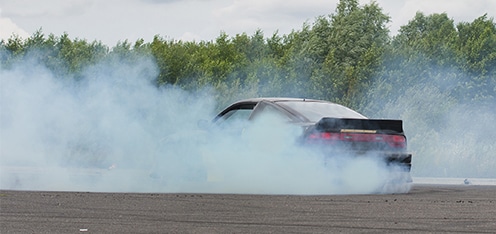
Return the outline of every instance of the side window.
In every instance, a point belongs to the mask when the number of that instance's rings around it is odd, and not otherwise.
[[[274,117],[279,119],[282,121],[286,122],[290,122],[292,120],[291,119],[288,115],[284,114],[281,110],[269,104],[262,102],[257,106],[257,107],[251,117],[251,119],[257,119],[261,117]]]
[[[216,122],[218,126],[222,126],[223,127],[227,126],[234,127],[237,125],[242,125],[248,121],[252,113],[255,106],[255,103],[251,104],[244,104],[232,107],[232,108],[223,114],[219,116],[218,117],[215,122]]]
[[[237,122],[247,121],[249,118],[252,112],[252,109],[235,109],[228,112],[224,115],[223,115],[221,119],[218,120],[220,126],[221,125],[228,125],[232,123]]]

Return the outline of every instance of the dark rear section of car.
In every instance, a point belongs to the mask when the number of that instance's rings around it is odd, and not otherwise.
[[[384,159],[389,163],[394,163],[404,166],[409,170],[411,166],[411,154],[406,153],[407,147],[407,140],[404,134],[401,120],[367,119],[326,118],[322,118],[320,121],[306,129],[302,139],[302,143],[317,146],[331,156],[334,154],[347,153],[351,153],[355,155],[375,155]]]
[[[303,134],[300,138],[300,143],[323,151],[327,155],[331,156],[341,154],[356,156],[378,156],[389,164],[396,164],[404,167],[409,171],[411,167],[411,154],[407,153],[407,140],[403,131],[403,122],[399,120],[379,119],[370,119],[351,109],[335,103],[320,100],[288,98],[253,98],[239,101],[226,108],[214,120],[219,126],[240,115],[246,120],[253,120],[266,113],[275,113],[280,116],[282,121],[298,125],[304,128]],[[237,113],[248,111],[247,115],[241,115]]]

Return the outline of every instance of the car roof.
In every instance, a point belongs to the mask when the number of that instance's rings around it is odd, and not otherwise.
[[[329,101],[314,99],[300,98],[278,97],[260,97],[256,98],[251,98],[240,100],[228,106],[220,115],[225,113],[229,109],[234,106],[238,106],[247,104],[249,105],[253,105],[257,104],[261,102],[268,102],[273,103],[277,105],[290,113],[294,116],[301,121],[306,122],[313,122],[317,120],[309,121],[307,114],[303,114],[300,110],[291,108],[291,107],[278,105],[278,103],[291,102],[304,102],[325,103],[340,106],[349,110],[366,119],[366,117],[355,111],[345,106],[335,103]]]
[[[247,102],[251,102],[253,103],[262,101],[275,102],[294,101],[304,101],[319,102],[323,102],[332,103],[332,102],[321,100],[314,99],[300,98],[279,97],[260,97],[258,98],[252,98],[240,100],[235,102],[234,104],[239,103]]]

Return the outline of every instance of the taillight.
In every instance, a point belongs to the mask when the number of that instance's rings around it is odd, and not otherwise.
[[[398,148],[405,148],[406,146],[406,140],[405,136],[401,135],[384,135],[386,136],[385,139],[387,140],[385,140],[391,147]]]
[[[317,132],[309,135],[307,139],[310,142],[330,143],[347,142],[375,142],[382,143],[380,142],[386,143],[390,146],[394,148],[406,148],[406,140],[405,136],[401,135],[374,134],[366,133],[359,133],[337,132]]]

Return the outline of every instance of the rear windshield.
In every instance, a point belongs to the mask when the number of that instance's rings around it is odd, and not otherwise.
[[[365,119],[366,117],[353,110],[338,104],[321,102],[305,101],[288,101],[286,102],[278,102],[278,104],[284,107],[288,107],[294,110],[312,122],[316,122],[324,117],[341,118],[354,118]]]

